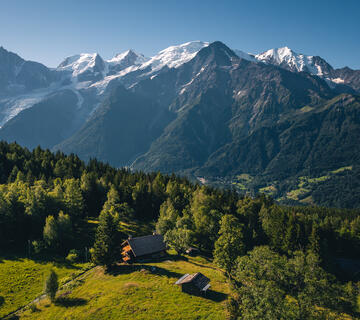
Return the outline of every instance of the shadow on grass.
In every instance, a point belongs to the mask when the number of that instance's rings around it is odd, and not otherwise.
[[[0,259],[0,263],[3,263],[5,259],[18,262],[22,262],[26,259],[32,260],[33,261],[39,264],[46,264],[51,263],[56,267],[60,267],[68,269],[81,269],[81,267],[75,265],[65,260],[62,256],[58,255],[46,254],[42,254],[32,255],[30,258],[26,255],[22,253],[5,253],[1,255]]]
[[[212,266],[199,263],[193,261],[189,261],[189,263],[197,266],[210,269],[215,270],[220,270],[217,268]]]
[[[202,298],[216,302],[221,302],[227,299],[228,295],[224,293],[215,291],[210,289],[205,292],[207,293],[203,293],[197,292],[191,293],[183,292],[185,293],[193,296],[197,296]]]
[[[87,304],[89,302],[85,299],[81,298],[61,297],[59,298],[57,298],[55,302],[55,305],[64,307],[68,308],[69,307],[82,306]]]
[[[206,294],[203,297],[206,299],[211,300],[215,302],[221,302],[227,299],[228,295],[224,293],[211,290],[207,290]]]
[[[170,255],[166,256],[163,260],[179,261],[186,261],[190,260],[185,256],[180,254],[176,255]]]
[[[118,265],[114,266],[107,270],[107,274],[109,274],[115,276],[122,274],[129,274],[137,271],[141,271],[145,273],[158,275],[175,278],[179,278],[184,274],[182,274],[175,272],[170,271],[166,269],[155,266],[147,265],[135,264],[137,265],[129,265],[121,264],[123,265]]]
[[[0,296],[0,308],[5,302],[5,298],[2,296]]]

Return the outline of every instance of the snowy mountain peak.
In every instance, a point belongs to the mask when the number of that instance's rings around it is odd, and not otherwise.
[[[271,49],[266,51],[262,53],[255,56],[257,60],[267,63],[278,64],[280,65],[284,62],[289,62],[291,63],[295,61],[298,56],[294,51],[289,48],[290,47],[284,46],[286,47]]]
[[[135,64],[138,65],[144,63],[150,59],[145,57],[144,56],[144,55],[136,53],[134,50],[130,49],[122,53],[117,54],[111,59],[106,61],[110,64],[120,64],[126,62],[124,61],[130,62],[131,60],[131,64]]]
[[[144,69],[151,66],[152,72],[157,71],[166,66],[170,68],[176,68],[189,61],[203,48],[209,45],[209,42],[196,41],[192,41],[179,45],[175,46],[171,46],[161,51],[156,55],[154,56],[148,61],[141,66],[141,69]]]
[[[104,61],[98,53],[81,53],[83,54],[74,55],[66,58],[57,68],[58,71],[71,71],[73,77],[77,77],[82,74],[92,72],[98,73],[104,71],[105,67]]]
[[[302,54],[297,53],[288,47],[286,46],[281,48],[271,49],[255,56],[258,61],[266,63],[280,66],[291,71],[295,71],[300,72],[304,71],[318,76],[322,76],[326,75],[331,67],[326,61],[318,57]]]

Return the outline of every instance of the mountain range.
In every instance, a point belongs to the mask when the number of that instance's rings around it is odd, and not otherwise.
[[[77,154],[85,160],[95,157],[116,166],[127,166],[135,170],[173,172],[186,175],[205,183],[216,185],[232,186],[242,192],[265,192],[286,203],[301,203],[351,207],[360,206],[360,201],[352,199],[360,189],[360,146],[360,71],[347,68],[335,69],[321,57],[299,54],[287,47],[269,50],[257,55],[231,49],[219,41],[211,43],[195,41],[167,48],[149,59],[131,50],[115,55],[111,60],[105,60],[98,54],[80,54],[68,57],[56,68],[51,69],[39,63],[27,61],[0,47],[0,139],[16,142],[31,149],[37,146]]]

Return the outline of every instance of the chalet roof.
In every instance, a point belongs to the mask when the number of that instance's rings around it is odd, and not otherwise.
[[[200,290],[205,290],[209,288],[211,286],[209,285],[210,279],[205,276],[201,273],[198,272],[194,274],[186,274],[179,279],[177,280],[175,284],[179,285],[181,284],[188,283],[192,283]]]
[[[146,236],[133,238],[131,238],[125,241],[125,243],[127,242],[130,246],[133,253],[135,257],[141,256],[158,252],[162,251],[166,249],[166,246],[162,235],[150,235]]]

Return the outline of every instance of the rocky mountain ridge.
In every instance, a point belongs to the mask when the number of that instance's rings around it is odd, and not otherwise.
[[[354,141],[358,141],[359,123],[357,115],[359,106],[358,93],[358,72],[350,69],[334,69],[319,57],[300,55],[287,48],[272,50],[259,55],[250,55],[236,50],[232,50],[222,43],[189,42],[185,44],[168,48],[149,59],[130,50],[104,61],[98,54],[81,54],[67,58],[55,69],[48,70],[57,75],[46,87],[33,90],[29,89],[19,97],[7,97],[0,99],[0,109],[3,113],[3,126],[0,130],[0,138],[9,141],[15,141],[32,149],[38,145],[67,153],[76,153],[83,159],[97,158],[117,166],[129,166],[135,170],[174,172],[208,180],[218,177],[234,177],[246,174],[256,178],[255,189],[274,181],[287,181],[300,175],[309,173],[316,176],[341,167],[357,167],[359,160],[356,156]],[[22,63],[17,56],[12,56],[14,67]],[[5,115],[9,109],[12,116]]]

